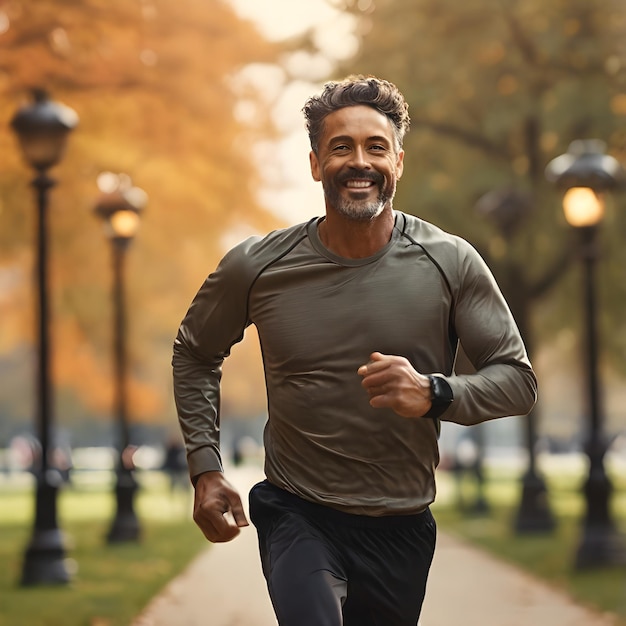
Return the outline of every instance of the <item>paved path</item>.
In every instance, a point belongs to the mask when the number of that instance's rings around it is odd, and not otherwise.
[[[594,613],[572,603],[566,595],[550,588],[510,565],[501,562],[447,535],[440,533],[421,620],[421,626],[612,626],[617,623],[611,616]],[[202,552],[181,576],[171,582],[130,626],[277,626],[267,593],[258,558],[255,529],[251,526],[244,529],[238,538],[229,543],[215,545]],[[259,478],[258,470],[245,467],[227,471],[229,479],[245,494]]]

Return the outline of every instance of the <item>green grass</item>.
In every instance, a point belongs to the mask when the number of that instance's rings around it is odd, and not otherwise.
[[[0,626],[127,626],[157,592],[208,545],[191,520],[191,493],[170,495],[164,477],[157,472],[140,476],[142,487],[137,496],[137,513],[142,525],[141,543],[107,545],[105,539],[113,514],[114,504],[110,485],[101,481],[77,483],[75,487],[63,490],[59,497],[59,524],[67,536],[68,556],[76,562],[78,570],[69,586],[20,588],[19,581],[24,551],[30,537],[34,499],[30,485],[0,486]],[[579,603],[618,615],[614,626],[626,626],[626,568],[609,568],[580,572],[573,567],[576,549],[580,540],[584,502],[580,492],[583,470],[551,468],[544,472],[547,479],[551,510],[557,519],[557,529],[549,534],[521,535],[515,533],[513,523],[520,491],[519,477],[515,471],[490,468],[485,492],[490,511],[485,514],[472,513],[459,507],[454,479],[443,470],[438,473],[439,494],[433,511],[441,529],[456,535],[526,570],[569,594]],[[626,474],[618,472],[612,476],[615,489],[612,504],[613,517],[626,538]],[[461,491],[466,502],[475,501],[474,483],[465,479]]]
[[[105,539],[114,511],[114,499],[109,485],[83,486],[61,490],[59,497],[59,524],[65,535],[68,556],[78,569],[69,585],[21,587],[19,583],[24,553],[32,532],[32,515],[34,500],[32,489],[25,487],[4,488],[0,496],[0,626],[127,626],[149,601],[170,580],[183,570],[193,557],[209,545],[191,520],[191,497],[189,493],[170,494],[163,478],[153,474],[139,490],[136,500],[136,510],[141,526],[141,541],[108,545]]]
[[[528,534],[515,533],[514,520],[519,504],[520,484],[518,476],[489,471],[484,494],[490,508],[486,513],[472,512],[468,505],[476,501],[475,484],[464,478],[459,492],[449,475],[440,476],[439,483],[445,493],[432,508],[440,528],[490,552],[499,558],[514,564],[564,591],[580,604],[616,615],[615,626],[626,626],[626,566],[605,567],[588,570],[577,570],[574,566],[576,551],[582,536],[582,519],[585,504],[580,489],[584,477],[578,473],[570,474],[546,473],[550,509],[556,520],[556,529],[551,532]],[[626,543],[626,476],[612,477],[615,490],[611,502],[612,516]],[[466,506],[459,506],[460,493]]]

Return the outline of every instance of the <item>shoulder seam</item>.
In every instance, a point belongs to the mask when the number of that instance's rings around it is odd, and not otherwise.
[[[401,233],[401,235],[410,241],[414,245],[419,246],[439,272],[454,303],[454,293],[449,279],[445,271],[441,265],[422,243],[418,242],[410,235],[406,231],[406,217],[404,216],[404,224]]]
[[[246,312],[245,319],[249,321],[249,303],[250,293],[256,282],[259,278],[269,267],[283,258],[287,255],[298,245],[305,239],[308,237],[308,225],[316,218],[312,218],[307,224],[302,235],[300,236],[293,242],[282,252],[270,260],[260,268],[250,283],[247,293],[246,300]]]
[[[401,235],[410,241],[414,245],[420,248],[438,271],[447,289],[451,299],[451,303],[448,322],[449,342],[452,353],[456,352],[458,345],[458,336],[456,332],[454,321],[455,317],[456,301],[455,295],[448,277],[442,266],[423,244],[419,242],[406,232],[407,221],[406,217],[403,213],[403,226],[401,231]]]

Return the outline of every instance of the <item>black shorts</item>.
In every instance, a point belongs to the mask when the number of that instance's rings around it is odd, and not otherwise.
[[[425,593],[427,579],[435,548],[436,524],[429,510],[413,515],[373,517],[349,514],[309,502],[264,481],[253,487],[250,493],[250,517],[257,529],[262,567],[276,615],[281,626],[415,626],[418,621]]]

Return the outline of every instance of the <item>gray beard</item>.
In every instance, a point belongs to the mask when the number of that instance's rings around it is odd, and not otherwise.
[[[342,215],[350,219],[360,221],[369,221],[380,215],[384,207],[385,203],[380,197],[374,201],[366,203],[362,201],[340,201],[334,205],[334,208]]]
[[[384,192],[380,191],[377,198],[373,201],[353,200],[347,200],[343,199],[334,186],[324,187],[324,192],[326,197],[330,204],[337,212],[343,216],[356,221],[369,221],[377,217],[383,211],[385,204],[391,199]]]

